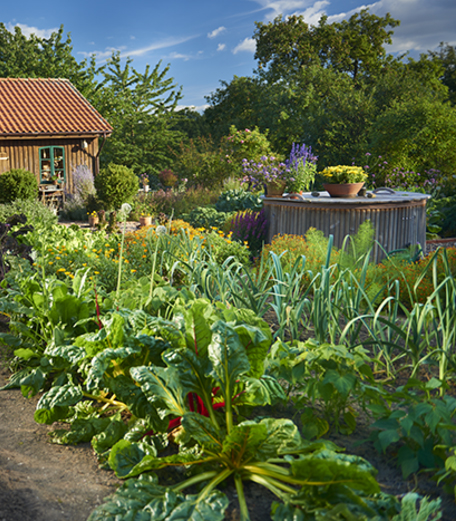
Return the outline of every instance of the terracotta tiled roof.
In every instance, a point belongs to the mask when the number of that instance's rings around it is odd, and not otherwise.
[[[0,137],[10,137],[87,134],[112,134],[112,128],[109,124],[74,87],[68,79],[14,78],[0,78]]]

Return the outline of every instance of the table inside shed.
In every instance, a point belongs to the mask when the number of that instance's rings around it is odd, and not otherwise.
[[[57,212],[63,209],[63,205],[65,201],[65,195],[64,186],[61,184],[57,185],[49,184],[44,184],[39,186],[39,194],[41,202],[42,202],[51,209]]]

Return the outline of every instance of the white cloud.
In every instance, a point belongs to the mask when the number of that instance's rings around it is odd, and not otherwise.
[[[253,0],[261,6],[261,10],[268,11],[265,15],[265,20],[271,20],[280,15],[289,15],[297,13],[301,13],[312,7],[313,2],[310,0]]]
[[[187,61],[193,57],[190,55],[180,53],[172,52],[169,57],[172,59],[181,59],[185,61]]]
[[[179,105],[176,107],[176,111],[182,110],[188,108],[188,109],[202,113],[205,109],[209,107],[209,105],[208,104],[205,104],[197,106],[193,105]]]
[[[6,25],[6,29],[13,34],[15,26],[19,27],[24,35],[28,38],[31,34],[35,34],[38,38],[49,38],[53,32],[57,32],[60,28],[44,29],[39,29],[35,27],[24,24],[18,23],[13,24],[9,23]]]
[[[208,38],[212,39],[216,37],[222,33],[226,31],[226,29],[224,26],[220,26],[220,27],[216,29],[209,33],[207,34]]]
[[[127,47],[109,47],[104,51],[78,52],[85,57],[89,57],[95,54],[97,58],[103,61],[110,57],[113,51],[114,52],[120,51],[120,58],[133,57],[139,57],[148,54],[149,52],[174,46],[175,46],[186,42],[196,37],[192,36],[191,37],[173,38],[169,38],[154,43],[148,46],[137,49],[127,50]],[[173,57],[188,59],[191,57],[189,56],[177,54]]]
[[[399,26],[394,28],[393,41],[392,45],[387,47],[387,52],[394,53],[402,53],[409,51],[414,55],[436,49],[440,42],[447,42],[451,45],[456,45],[456,36],[454,30],[454,20],[456,20],[456,3],[452,0],[435,0],[431,3],[426,0],[403,0],[399,2],[395,0],[380,0],[371,4],[362,5],[350,11],[328,17],[328,23],[348,18],[362,9],[368,8],[370,13],[379,16],[385,16],[387,12],[394,18],[401,22]]]
[[[401,0],[378,0],[371,3],[362,3],[353,9],[328,16],[328,23],[337,22],[350,17],[363,9],[369,9],[369,13],[384,17],[388,12],[395,19],[400,20],[400,26],[393,28],[393,44],[387,47],[387,52],[400,53],[408,51],[416,57],[420,53],[425,53],[429,50],[435,50],[441,42],[446,42],[452,45],[456,45],[456,34],[454,30],[454,22],[456,18],[456,2],[452,0]],[[265,12],[265,20],[269,21],[278,16],[302,15],[308,24],[316,25],[331,3],[333,13],[338,6],[338,2],[329,0],[251,0],[260,6],[259,10]]]
[[[245,52],[243,51],[254,53],[256,50],[256,43],[254,39],[252,38],[246,38],[236,46],[233,50],[233,54],[237,54],[239,52]]]
[[[184,43],[194,38],[194,36],[189,37],[175,38],[168,38],[145,47],[138,49],[126,52],[123,56],[127,56],[131,57],[136,56],[141,56],[150,52],[161,49],[170,47]]]
[[[222,51],[226,48],[226,44],[222,43],[219,43],[217,47],[217,51]]]

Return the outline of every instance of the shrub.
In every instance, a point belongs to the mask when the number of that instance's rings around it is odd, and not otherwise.
[[[124,166],[111,163],[105,168],[101,169],[99,174],[95,178],[94,184],[97,191],[97,197],[103,202],[106,210],[110,210],[119,209],[123,203],[130,201],[138,191],[139,185],[138,177],[132,170]]]
[[[162,171],[161,171],[158,177],[161,183],[164,187],[171,188],[177,183],[178,179],[178,178],[170,169],[166,169]]]
[[[253,210],[261,210],[264,201],[258,196],[260,195],[241,189],[230,189],[221,193],[215,205],[216,210],[220,212],[230,212],[246,210],[248,209]]]
[[[34,174],[23,169],[13,169],[0,175],[0,203],[10,203],[17,200],[36,200],[38,196],[38,183]]]
[[[242,161],[245,159],[255,162],[259,162],[262,156],[269,156],[273,154],[269,141],[267,137],[267,132],[263,135],[257,127],[252,130],[248,129],[242,130],[237,130],[233,124],[230,128],[230,135],[225,140],[225,152],[224,156],[227,163],[232,165],[234,173],[241,174],[242,166]]]
[[[176,158],[173,166],[174,170],[178,172],[181,179],[187,179],[189,186],[214,186],[221,187],[225,179],[229,178],[232,173],[232,169],[231,165],[223,160],[223,154],[219,147],[215,146],[212,141],[202,137],[195,140],[190,140],[189,144],[181,143],[178,150],[175,153]]]
[[[230,214],[223,212],[218,212],[214,207],[208,206],[203,207],[198,207],[194,209],[188,214],[184,214],[182,218],[193,226],[198,228],[199,227],[209,228],[213,227],[220,228],[224,228],[225,223],[230,216]]]
[[[5,222],[10,217],[17,214],[24,214],[27,218],[27,222],[32,223],[38,222],[45,226],[52,225],[57,223],[57,216],[52,211],[39,201],[21,200],[17,200],[7,204],[0,204],[0,222]]]

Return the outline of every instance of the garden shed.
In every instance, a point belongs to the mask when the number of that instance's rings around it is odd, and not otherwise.
[[[112,127],[108,123],[67,79],[27,78],[0,78],[0,175],[12,169],[25,169],[35,174],[42,194],[47,194],[56,190],[69,193],[73,191],[72,171],[78,166],[85,165],[96,175],[99,168],[99,154],[106,138],[112,134]],[[58,188],[52,189],[53,183]]]

